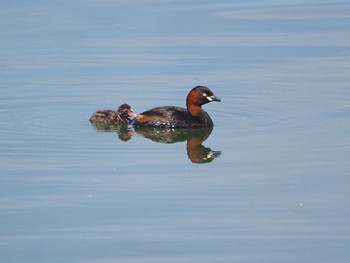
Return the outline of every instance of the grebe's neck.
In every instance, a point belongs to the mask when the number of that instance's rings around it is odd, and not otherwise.
[[[201,108],[202,107],[195,104],[191,103],[187,103],[187,111],[191,114],[195,116],[200,117],[204,114],[207,113]]]
[[[191,114],[199,117],[205,113],[205,111],[201,108],[201,104],[196,93],[194,92],[190,92],[187,97],[186,102],[187,111]]]
[[[212,126],[213,124],[213,123],[210,117],[207,112],[202,109],[201,106],[199,106],[195,104],[191,103],[187,103],[187,111],[192,115],[199,119],[199,122],[203,124],[205,124],[205,126]]]

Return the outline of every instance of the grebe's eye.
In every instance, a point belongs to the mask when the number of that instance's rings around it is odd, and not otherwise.
[[[205,93],[203,93],[203,96],[206,97],[208,95]]]

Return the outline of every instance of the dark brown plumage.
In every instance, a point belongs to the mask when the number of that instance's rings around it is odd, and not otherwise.
[[[186,104],[187,108],[183,108],[174,106],[169,106],[157,107],[144,112],[140,114],[135,118],[134,123],[135,126],[146,127],[153,127],[176,128],[188,128],[211,127],[213,126],[213,122],[207,112],[206,112],[200,107],[207,103],[214,101],[222,101],[217,97],[216,97],[210,89],[206,87],[202,86],[197,86],[190,91],[188,95],[186,100]]]

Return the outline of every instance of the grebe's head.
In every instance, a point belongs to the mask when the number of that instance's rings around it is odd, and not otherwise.
[[[210,89],[204,86],[197,86],[191,90],[187,97],[187,105],[192,104],[196,104],[194,105],[200,106],[207,103],[214,101],[220,101],[218,102],[222,101],[217,97],[214,94]]]
[[[118,113],[122,116],[128,118],[135,118],[137,115],[133,110],[130,105],[126,104],[121,104],[123,105],[120,105],[118,109]]]

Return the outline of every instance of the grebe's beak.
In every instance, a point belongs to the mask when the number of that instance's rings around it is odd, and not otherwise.
[[[211,101],[215,101],[222,102],[220,101],[222,100],[214,95],[210,96],[205,97],[209,100],[207,101],[213,102]]]

